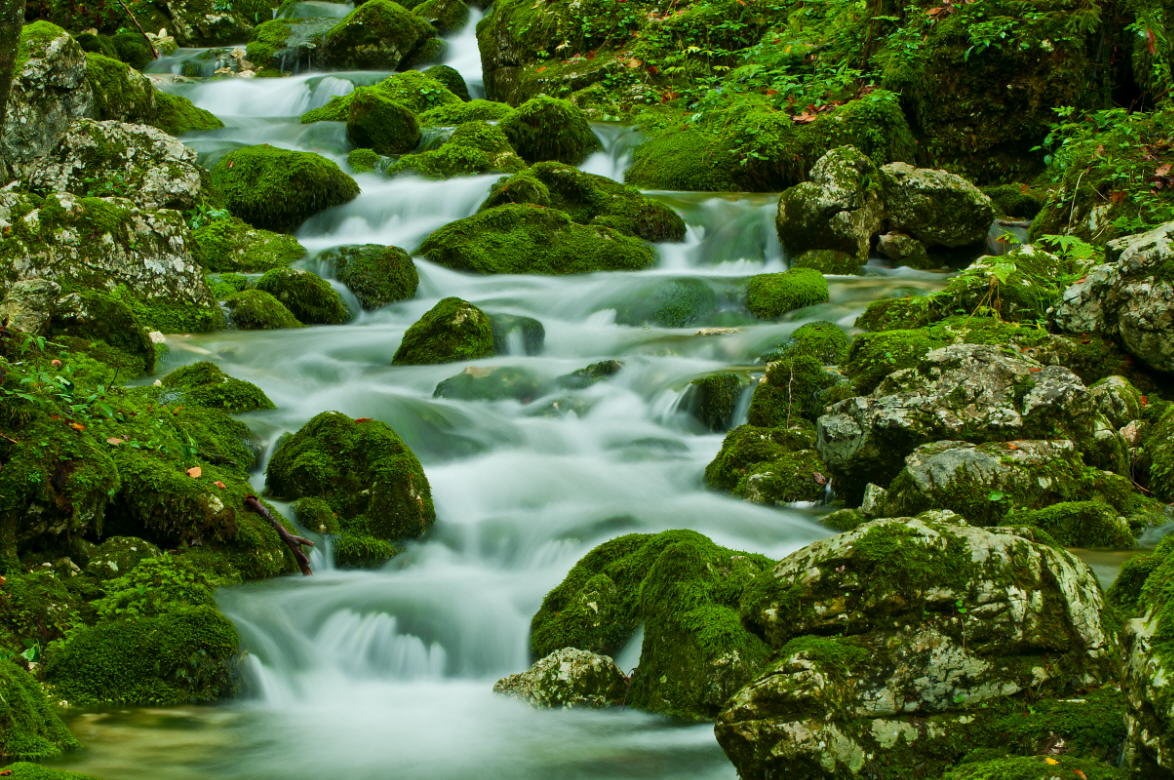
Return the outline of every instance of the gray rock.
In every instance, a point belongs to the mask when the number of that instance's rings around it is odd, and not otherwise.
[[[94,98],[86,77],[87,64],[84,52],[74,39],[63,31],[52,37],[32,37],[27,40],[28,56],[14,75],[8,102],[3,130],[0,134],[0,155],[15,163],[25,162],[49,152],[57,143],[73,120],[94,115]]]
[[[906,233],[929,247],[962,247],[982,243],[994,217],[994,207],[989,197],[962,177],[941,170],[916,168],[905,163],[895,162],[881,167],[886,212],[890,229]]]
[[[932,265],[925,246],[922,242],[904,233],[896,232],[888,232],[878,238],[877,247],[878,253],[893,262],[915,268],[928,268]]]
[[[60,293],[60,285],[46,279],[32,278],[19,281],[9,287],[0,303],[0,322],[5,323],[10,327],[32,335],[44,334],[53,315],[56,301]]]
[[[83,119],[72,123],[51,153],[30,163],[26,168],[24,185],[33,192],[70,192],[77,195],[106,197],[112,195],[129,198],[140,209],[190,209],[208,197],[208,173],[198,164],[196,153],[172,136],[152,127],[115,121],[96,121]]]
[[[967,729],[980,733],[989,706],[1012,696],[1068,695],[1115,677],[1116,637],[1102,619],[1103,597],[1092,570],[1067,551],[1036,541],[1030,529],[981,529],[965,525],[947,511],[877,520],[809,546],[783,559],[753,587],[758,601],[744,602],[743,617],[777,649],[777,660],[731,698],[718,718],[716,737],[742,777],[828,778],[858,775],[881,755],[892,773],[867,775],[902,777],[901,767],[918,766],[917,776],[936,776],[934,769],[967,743]]]
[[[1167,776],[1174,771],[1174,743],[1170,738],[1170,728],[1174,721],[1174,708],[1165,689],[1173,672],[1167,654],[1155,651],[1155,645],[1162,641],[1155,636],[1160,632],[1160,617],[1149,610],[1142,618],[1134,619],[1125,626],[1124,639],[1129,651],[1121,684],[1128,703],[1125,716],[1127,734],[1126,751],[1126,764],[1141,772],[1139,776]]]
[[[495,683],[494,691],[519,698],[538,708],[568,707],[584,707],[599,708],[620,705],[625,698],[628,684],[627,678],[610,657],[579,649],[569,647],[558,650],[535,662],[528,671],[504,677]]]
[[[867,260],[871,236],[879,230],[884,212],[881,196],[879,171],[871,160],[853,147],[845,146],[832,149],[817,161],[810,173],[810,180],[790,188],[780,196],[776,224],[781,242],[788,253],[796,255],[812,250],[834,250],[843,252],[860,261]]]
[[[1081,280],[1066,289],[1061,300],[1050,313],[1052,321],[1062,331],[1103,335],[1117,340],[1125,350],[1156,370],[1174,373],[1174,277],[1169,269],[1174,266],[1174,221],[1147,232],[1114,240],[1107,245],[1106,263],[1096,266]]]

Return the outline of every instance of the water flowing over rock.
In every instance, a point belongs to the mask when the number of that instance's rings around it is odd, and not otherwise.
[[[1106,247],[1106,262],[1091,269],[1085,277],[1068,288],[1051,313],[1052,320],[1062,331],[1105,335],[1119,341],[1125,349],[1154,369],[1169,373],[1174,372],[1174,275],[1174,222],[1168,222],[1148,232],[1113,240]]]
[[[627,692],[627,678],[610,657],[574,648],[563,648],[537,661],[525,672],[504,677],[494,685],[494,691],[519,698],[536,707],[588,707],[599,708],[621,704]]]
[[[717,720],[716,735],[742,777],[826,778],[856,776],[907,777],[911,766],[934,777],[931,767],[951,762],[972,745],[967,734],[976,733],[1008,697],[1070,694],[1112,678],[1116,671],[1116,639],[1102,619],[1103,598],[1091,569],[1067,552],[1032,537],[1026,529],[975,529],[950,512],[880,519],[788,555],[753,585],[743,603],[743,617],[777,649],[777,660],[729,701]]]

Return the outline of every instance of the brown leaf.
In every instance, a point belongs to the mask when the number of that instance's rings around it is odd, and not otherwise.
[[[357,423],[362,423],[371,421],[372,418],[366,417],[362,417],[358,418],[355,418],[354,422]]]
[[[1164,177],[1170,174],[1172,167],[1170,163],[1166,163],[1157,167],[1154,173],[1154,177]]]
[[[71,422],[70,427],[78,431],[82,431],[86,430],[86,426],[82,424],[75,422]]]
[[[105,440],[105,442],[113,446],[117,446],[122,444],[125,442],[121,439],[116,437],[110,437]]]
[[[1147,28],[1146,32],[1147,44],[1147,52],[1151,55],[1156,55],[1156,36],[1153,30]]]
[[[218,480],[213,483],[217,488],[222,489],[226,489],[226,484],[221,481]]]
[[[825,476],[818,472],[813,472],[813,476],[814,480],[818,485],[822,486],[826,485],[828,480]]]
[[[804,112],[800,114],[792,116],[792,121],[796,123],[803,124],[809,123],[814,121],[818,118],[816,114],[808,112]]]
[[[190,468],[186,471],[189,477],[194,478],[199,478],[202,474],[202,468],[198,466]]]
[[[1037,373],[1041,371],[1042,369],[1038,367],[1031,367],[1028,369],[1029,373]]]
[[[55,360],[50,361],[50,365],[54,367],[60,367],[63,365],[62,361],[58,359],[53,359]]]
[[[1120,204],[1125,201],[1126,197],[1126,193],[1123,191],[1114,191],[1110,193],[1109,200],[1115,205]]]

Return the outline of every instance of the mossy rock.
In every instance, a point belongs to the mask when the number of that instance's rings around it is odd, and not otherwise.
[[[821,476],[827,469],[815,449],[815,435],[809,425],[797,422],[789,427],[764,427],[748,424],[734,429],[725,437],[719,452],[705,470],[706,484],[713,489],[731,493],[754,503],[781,505],[797,501],[817,501],[823,498],[827,480]]]
[[[94,552],[85,568],[85,573],[100,580],[112,579],[128,573],[143,560],[161,555],[161,550],[154,544],[138,537],[114,536],[104,540]]]
[[[489,368],[469,367],[459,374],[441,381],[433,393],[434,397],[474,401],[491,401],[514,400],[524,404],[532,401],[544,391],[544,383],[533,373],[523,368],[505,366]]]
[[[454,32],[466,22],[470,13],[469,8],[462,0],[425,0],[412,8],[412,13],[425,20],[442,35]]]
[[[323,534],[337,534],[340,529],[340,520],[328,502],[321,498],[314,496],[308,496],[297,501],[295,505],[295,517],[299,525],[313,532]]]
[[[500,126],[515,149],[529,163],[550,160],[576,165],[583,162],[589,154],[601,148],[601,144],[590,128],[582,111],[570,102],[544,96],[538,96],[524,103],[501,120]]]
[[[822,365],[837,365],[847,360],[851,340],[841,327],[832,322],[822,321],[808,322],[794,331],[788,341],[762,357],[762,361],[768,363],[772,361],[806,355],[815,359]]]
[[[240,273],[219,273],[207,275],[209,289],[217,299],[222,301],[233,294],[249,289],[252,283],[248,276]]]
[[[0,647],[9,653],[23,653],[29,648],[42,648],[84,625],[82,614],[85,608],[77,593],[67,586],[72,569],[64,576],[60,576],[53,570],[43,567],[23,574],[9,573],[4,584],[4,598],[0,602],[0,636],[5,637]],[[34,560],[26,555],[26,566]]]
[[[1126,519],[1114,508],[1105,504],[1089,501],[1062,502],[1036,510],[1014,510],[1007,514],[999,524],[1013,526],[1031,526],[1039,528],[1046,532],[1062,545],[1073,547],[1111,549],[1129,549],[1135,545],[1134,536]]]
[[[250,289],[232,293],[226,297],[224,303],[230,314],[234,325],[243,330],[262,330],[303,327],[303,325],[283,303],[270,293],[260,290]]]
[[[495,355],[492,328],[489,317],[473,304],[455,297],[450,297],[441,300],[406,331],[392,361],[392,365],[413,365],[434,364],[476,359]]]
[[[49,323],[48,334],[60,341],[66,341],[71,349],[88,352],[98,359],[121,368],[128,369],[130,375],[153,371],[156,358],[155,347],[147,331],[130,306],[104,292],[84,289],[69,295],[58,302],[57,310]],[[118,353],[113,356],[102,345]]]
[[[195,258],[206,270],[216,272],[261,272],[287,265],[306,256],[306,249],[291,235],[255,228],[236,217],[227,216],[220,219],[214,219],[192,231]]]
[[[1052,756],[1019,756],[962,764],[946,772],[939,780],[1052,780],[1064,777],[1084,777],[1099,780],[1124,780],[1132,776],[1127,770],[1114,767],[1107,763],[1066,755]]]
[[[691,531],[668,531],[658,534],[631,534],[601,544],[579,561],[562,582],[547,594],[531,625],[531,655],[537,659],[565,646],[614,655],[643,623],[644,637],[639,665],[634,673],[627,705],[688,719],[710,719],[728,696],[745,684],[770,654],[764,642],[741,626],[735,606],[745,586],[771,563],[765,557],[726,549]]]
[[[793,310],[826,302],[830,299],[827,282],[822,273],[812,269],[800,268],[780,273],[762,274],[751,277],[747,289],[747,307],[753,315],[761,319],[775,319]]]
[[[393,302],[410,298],[415,294],[419,281],[418,271],[407,252],[397,247],[369,244],[338,247],[319,254],[319,262],[334,263],[336,276],[358,299],[362,307],[367,310],[374,310]]]
[[[1161,416],[1146,437],[1143,443],[1144,461],[1147,465],[1147,484],[1155,497],[1166,502],[1174,502],[1174,407],[1171,407]]]
[[[481,121],[498,122],[513,111],[512,107],[505,103],[480,99],[476,99],[463,103],[449,103],[429,109],[419,115],[419,120],[422,125],[431,127],[442,126],[455,126],[472,121]]]
[[[539,320],[531,317],[493,312],[491,316],[495,353],[500,354],[518,354],[517,346],[521,346],[520,353],[528,355],[538,355],[543,351],[545,340],[545,328]]]
[[[373,536],[386,541],[422,536],[436,521],[429,484],[415,455],[390,427],[377,420],[362,419],[357,421],[337,412],[325,412],[313,418],[296,433],[281,438],[266,469],[266,485],[269,492],[286,500],[313,496],[325,500],[339,517],[342,532]]]
[[[86,79],[94,96],[94,108],[97,119],[150,124],[155,124],[158,110],[156,101],[158,93],[147,78],[121,61],[97,53],[86,53]]]
[[[256,145],[234,150],[218,161],[211,169],[212,183],[222,194],[229,210],[254,226],[284,232],[292,232],[307,218],[324,209],[346,203],[359,194],[358,185],[333,162],[315,153],[292,151],[265,145]]]
[[[369,536],[345,533],[334,539],[335,566],[342,569],[367,569],[378,568],[397,555],[399,551],[394,545],[387,541]]]
[[[330,67],[343,69],[394,70],[426,39],[435,36],[436,32],[429,23],[391,0],[367,0],[324,34],[322,46],[324,64]]]
[[[350,151],[347,156],[347,163],[352,173],[368,173],[378,171],[383,163],[383,159],[378,153],[371,149],[362,148],[358,148]]]
[[[480,273],[524,273],[557,274],[584,273],[607,270],[638,270],[649,267],[655,262],[655,252],[643,242],[607,227],[579,225],[563,212],[554,209],[518,204],[492,208],[449,224],[432,233],[420,246],[418,253],[441,265],[458,270]]]
[[[768,363],[763,378],[755,388],[748,412],[748,423],[759,426],[786,426],[790,422],[801,418],[813,421],[823,413],[826,406],[825,391],[842,382],[843,378],[825,370],[821,361],[811,355],[797,354]]]
[[[715,432],[724,432],[730,429],[737,408],[744,393],[751,385],[751,380],[744,373],[727,371],[712,374],[692,380],[678,407],[685,410],[708,430]]]
[[[0,660],[0,693],[5,705],[0,711],[0,757],[7,759],[40,759],[56,757],[66,750],[77,748],[80,744],[65,725],[33,676],[11,660]],[[27,770],[26,776],[36,776]]]
[[[424,69],[423,74],[440,82],[463,101],[470,102],[470,96],[467,85],[459,71],[449,65],[435,65]],[[463,8],[460,12],[467,17],[468,7],[459,0],[451,3],[454,7]],[[419,15],[424,15],[422,10],[423,4],[412,10]],[[484,120],[487,117],[475,117]],[[507,111],[501,114],[508,113],[508,106],[506,106]]]
[[[698,325],[709,321],[717,311],[719,302],[717,293],[703,279],[691,278],[655,280],[650,284],[644,282],[616,304],[616,324],[638,326],[653,325],[670,328],[680,328]]]
[[[1033,188],[1026,184],[1004,184],[982,187],[983,192],[991,199],[998,216],[1029,220],[1035,217],[1043,207],[1046,191]]]
[[[403,155],[388,171],[388,175],[408,171],[432,178],[446,178],[490,172],[512,172],[522,169],[524,165],[500,129],[483,121],[470,121],[458,126],[441,146],[417,154]]]
[[[812,249],[802,253],[791,261],[790,267],[813,269],[823,274],[842,275],[856,275],[860,273],[862,265],[860,260],[845,252],[832,249]]]
[[[44,676],[57,695],[78,706],[107,705],[167,706],[218,701],[234,691],[232,664],[238,654],[238,636],[232,624],[211,606],[178,607],[158,617],[130,618],[106,622],[79,630],[47,654]]]
[[[390,100],[401,105],[417,115],[437,108],[463,105],[461,99],[447,88],[441,81],[414,70],[392,75],[371,87]],[[324,106],[304,112],[300,119],[301,124],[321,121],[347,121],[350,105],[355,96],[353,92],[330,99]]]
[[[351,94],[346,124],[348,140],[357,147],[370,148],[381,155],[396,155],[411,151],[420,141],[420,127],[415,115],[411,110],[387,97],[376,87],[360,87]]]
[[[120,30],[113,35],[113,45],[118,54],[118,58],[137,70],[142,70],[156,58],[150,45],[140,33],[128,30]]]
[[[880,331],[917,328],[928,324],[936,319],[937,315],[928,297],[924,296],[912,296],[910,297],[887,298],[871,302],[854,323],[855,327],[868,331]]]
[[[339,293],[325,280],[309,271],[290,268],[277,268],[267,272],[256,282],[256,289],[270,294],[287,307],[300,322],[307,324],[341,324],[350,320],[351,315]]]
[[[216,365],[208,361],[201,361],[172,371],[161,380],[163,387],[181,390],[183,402],[225,410],[231,413],[239,413],[276,407],[262,390],[254,384],[228,376]]]

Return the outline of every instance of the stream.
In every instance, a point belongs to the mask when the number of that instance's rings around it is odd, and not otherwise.
[[[117,710],[74,715],[70,724],[85,746],[54,765],[107,778],[384,778],[735,778],[708,725],[683,725],[636,711],[539,711],[490,691],[496,678],[528,668],[528,624],[546,592],[593,546],[624,533],[691,528],[726,546],[780,557],[830,533],[816,523],[820,507],[764,508],[705,490],[702,474],[723,438],[702,428],[680,405],[690,380],[730,366],[748,366],[806,321],[831,320],[847,327],[872,299],[935,289],[941,275],[871,265],[861,277],[831,277],[831,301],[774,322],[752,320],[740,304],[746,276],[787,267],[773,228],[777,195],[657,192],[689,225],[684,242],[658,245],[659,264],[649,271],[558,277],[465,275],[416,259],[421,283],[415,298],[359,315],[345,326],[171,337],[159,375],[196,360],[213,360],[229,374],[258,384],[279,407],[243,417],[268,446],[324,409],[386,421],[414,448],[430,481],[438,518],[434,530],[379,571],[335,570],[324,538],[314,553],[314,577],[292,576],[221,590],[218,604],[239,629],[245,654],[241,697],[216,707]],[[601,360],[619,359],[625,367],[610,381],[521,404],[432,398],[437,383],[464,370],[464,364],[392,367],[389,362],[406,328],[445,296],[460,296],[488,312],[537,318],[546,330],[542,352],[528,356],[520,344],[478,366],[521,366],[543,377],[559,376]],[[239,145],[262,143],[317,152],[344,165],[348,147],[342,123],[299,124],[297,115],[387,73],[305,73],[281,79],[201,79],[164,85],[223,118],[226,128],[184,137],[206,164]],[[314,253],[342,244],[381,243],[413,249],[435,228],[475,212],[497,175],[437,181],[363,173],[359,198],[311,218],[297,234],[311,254],[300,265],[331,277]],[[686,329],[617,325],[616,309],[671,280],[698,278],[714,290],[720,303],[710,321]],[[595,125],[604,146],[581,167],[621,181],[638,136],[630,127]],[[461,71],[475,95],[482,92],[474,14],[467,27],[450,37],[446,62]],[[638,636],[616,659],[628,671],[639,659]],[[187,51],[155,64],[154,71],[179,71]],[[253,480],[263,490],[263,469]]]

